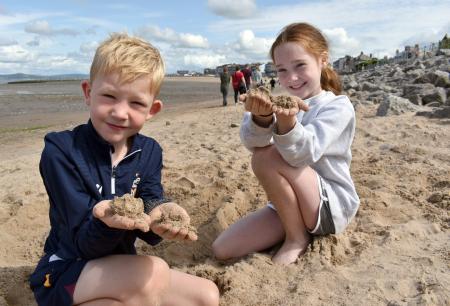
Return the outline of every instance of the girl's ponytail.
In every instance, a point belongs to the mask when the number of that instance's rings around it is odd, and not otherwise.
[[[322,69],[321,74],[321,81],[320,79],[322,89],[329,91],[331,91],[335,94],[337,95],[341,94],[342,89],[340,79],[337,73],[328,65],[327,65]]]

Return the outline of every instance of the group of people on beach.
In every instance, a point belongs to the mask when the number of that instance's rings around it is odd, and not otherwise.
[[[89,121],[69,131],[53,132],[46,135],[39,168],[50,202],[50,230],[44,246],[44,254],[30,277],[30,286],[39,305],[54,306],[78,305],[89,306],[112,305],[219,305],[218,286],[210,280],[172,269],[159,257],[136,254],[135,243],[138,237],[152,246],[164,239],[183,241],[197,240],[196,235],[189,234],[189,229],[154,221],[170,206],[173,215],[186,216],[187,212],[176,203],[165,197],[161,182],[163,159],[161,146],[152,138],[138,134],[145,122],[161,111],[163,105],[158,96],[164,76],[164,64],[158,50],[146,41],[123,34],[113,34],[98,47],[91,66],[90,79],[82,82],[82,91],[91,115]],[[238,258],[282,243],[272,259],[276,264],[291,265],[305,252],[314,236],[337,234],[343,231],[355,215],[359,205],[359,199],[350,175],[351,146],[355,131],[355,115],[352,103],[342,94],[338,76],[330,67],[327,41],[318,29],[306,23],[295,23],[284,27],[270,49],[270,55],[276,67],[279,82],[295,100],[294,106],[288,109],[274,105],[268,97],[255,91],[247,92],[253,82],[258,85],[261,79],[238,69],[232,80],[236,103],[242,101],[245,111],[240,131],[241,141],[252,153],[251,163],[253,171],[267,194],[268,204],[239,220],[219,235],[212,244],[213,255],[219,260]],[[137,221],[111,212],[111,199],[130,193],[143,200],[150,209],[144,220]],[[245,87],[240,92],[241,82]]]

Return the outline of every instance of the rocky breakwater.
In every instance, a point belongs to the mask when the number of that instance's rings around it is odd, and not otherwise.
[[[397,115],[403,113],[412,111],[420,115],[436,118],[450,118],[450,83],[449,79],[450,67],[450,53],[443,54],[424,59],[420,58],[377,66],[371,69],[342,76],[344,92],[349,96],[355,108],[370,104],[379,105],[377,111],[377,116]]]

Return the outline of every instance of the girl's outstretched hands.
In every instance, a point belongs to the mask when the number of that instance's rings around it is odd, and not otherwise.
[[[198,238],[196,232],[190,228],[190,218],[186,211],[179,205],[173,202],[169,202],[160,205],[151,210],[149,214],[151,221],[150,227],[152,231],[164,239],[179,240],[187,240],[194,241]]]
[[[92,212],[93,216],[99,219],[108,226],[112,228],[122,229],[129,230],[133,230],[137,229],[147,233],[150,229],[150,217],[143,213],[140,219],[134,219],[124,216],[119,215],[114,213],[111,207],[111,200],[104,200],[97,203],[93,208]]]

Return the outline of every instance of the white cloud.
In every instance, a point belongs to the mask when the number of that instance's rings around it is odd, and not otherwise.
[[[224,62],[225,56],[221,55],[214,55],[200,54],[196,55],[190,54],[184,56],[184,64],[187,66],[194,66],[202,69],[208,67],[215,67]]]
[[[331,52],[330,56],[336,59],[342,57],[346,55],[354,54],[356,50],[360,50],[360,44],[357,39],[349,37],[345,29],[343,28],[334,28],[332,29],[327,29],[323,30],[323,33],[327,38],[331,47]]]
[[[18,45],[11,45],[9,46],[0,46],[0,62],[3,63],[24,63],[32,61],[34,58],[33,54]]]
[[[434,30],[442,28],[442,24],[448,24],[448,17],[450,13],[449,1],[398,0],[395,5],[389,0],[371,1],[341,0],[332,0],[328,1],[300,1],[296,4],[286,5],[288,4],[267,5],[256,14],[250,18],[238,20],[218,20],[208,25],[208,29],[212,32],[228,35],[250,29],[259,36],[261,32],[267,37],[274,37],[286,25],[293,22],[307,22],[323,30],[339,27],[345,30],[347,37],[348,47],[344,48],[342,38],[345,42],[345,37],[335,37],[339,46],[334,46],[334,39],[330,39],[332,49],[336,55],[341,52],[354,56],[363,51],[367,54],[373,52],[375,56],[388,53],[393,54],[397,48],[403,49],[405,40],[410,44],[415,40],[423,40],[436,41],[442,38],[437,35],[430,35]]]
[[[154,40],[171,44],[175,47],[186,48],[208,48],[209,44],[207,38],[202,36],[188,33],[178,33],[173,30],[169,28],[161,29],[157,26],[146,26],[140,28],[136,31],[137,35],[147,39],[151,42]]]
[[[249,52],[253,54],[267,54],[269,51],[271,44],[274,41],[268,39],[255,37],[253,31],[249,30],[245,30],[239,33],[239,45],[241,50],[247,52]]]
[[[34,37],[34,38],[26,43],[27,46],[32,47],[36,47],[40,46],[40,41],[39,37]]]
[[[9,46],[18,44],[19,43],[15,40],[10,38],[4,37],[0,37],[0,46]]]
[[[28,23],[25,27],[25,31],[29,33],[33,33],[35,34],[48,36],[59,35],[65,35],[74,36],[79,35],[77,34],[79,33],[74,30],[65,28],[57,29],[52,28],[47,21],[43,20],[38,20]]]
[[[220,16],[232,19],[237,19],[246,18],[250,17],[254,15],[256,11],[256,7],[255,0],[208,0],[208,8],[214,13]]]
[[[44,15],[39,13],[34,13],[32,14],[6,14],[1,16],[0,21],[0,27],[5,26],[10,26],[24,23],[29,22],[38,18],[42,18]]]
[[[80,52],[84,54],[91,55],[93,55],[95,52],[99,44],[99,43],[95,41],[91,41],[91,42],[82,43],[80,46]]]

